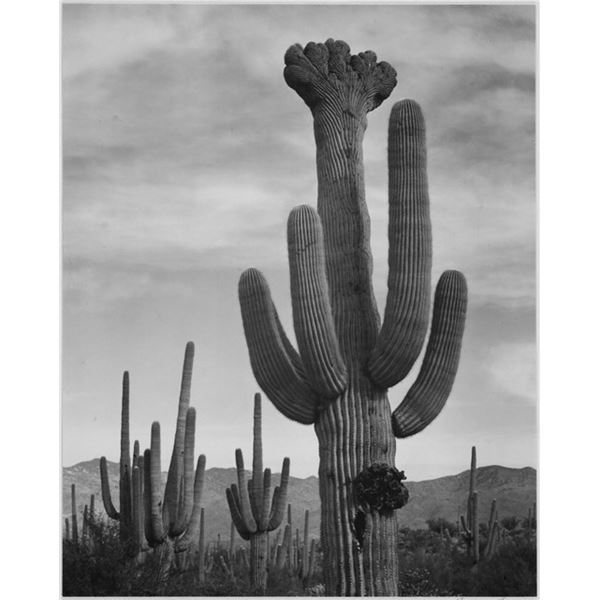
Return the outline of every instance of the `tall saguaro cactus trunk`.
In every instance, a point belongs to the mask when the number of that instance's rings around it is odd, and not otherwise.
[[[294,45],[285,53],[285,80],[301,97],[312,111],[317,152],[318,210],[305,205],[294,208],[288,220],[288,241],[293,317],[298,350],[294,349],[282,329],[265,278],[255,268],[243,272],[239,287],[241,309],[252,368],[259,385],[284,416],[305,424],[314,424],[319,444],[319,470],[326,591],[330,595],[397,595],[398,589],[394,511],[405,503],[408,495],[402,483],[403,475],[395,469],[395,437],[407,437],[424,429],[441,411],[450,392],[457,369],[466,309],[466,283],[461,273],[445,271],[436,288],[431,331],[421,370],[404,400],[392,414],[386,392],[409,373],[425,342],[430,307],[431,237],[427,183],[424,120],[418,105],[411,100],[395,104],[389,125],[389,260],[388,297],[382,325],[373,294],[369,219],[365,199],[362,143],[367,124],[367,113],[383,103],[396,85],[396,71],[369,51],[352,56],[346,42],[328,40],[323,44]]]

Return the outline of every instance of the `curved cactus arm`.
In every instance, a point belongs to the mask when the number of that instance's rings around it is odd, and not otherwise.
[[[193,506],[189,520],[186,523],[186,529],[184,534],[177,542],[177,551],[183,551],[188,549],[199,538],[200,532],[202,509],[201,504],[205,478],[206,459],[205,455],[200,455],[197,461],[194,480],[193,493]]]
[[[183,465],[184,457],[185,436],[187,413],[189,407],[194,353],[195,349],[193,342],[187,342],[185,350],[180,390],[178,412],[173,449],[170,462],[165,490],[163,512],[163,520],[166,527],[171,530],[176,528],[178,512],[184,467]]]
[[[421,352],[427,331],[430,301],[432,253],[432,243],[426,163],[425,122],[419,105],[411,100],[404,100],[394,105],[390,117],[388,135],[389,187],[389,257],[388,292],[383,323],[369,361],[369,372],[371,379],[378,387],[389,388],[405,378]]]
[[[100,466],[101,486],[102,498],[105,510],[108,516],[113,519],[118,520],[120,516],[113,503],[111,497],[110,486],[107,469],[107,462],[104,456],[100,460]]]
[[[263,500],[263,462],[262,439],[262,425],[261,396],[257,393],[254,397],[253,436],[253,454],[252,477],[248,490],[254,519],[258,523],[261,517]]]
[[[404,399],[392,414],[392,423],[395,436],[399,438],[409,437],[421,431],[434,420],[443,408],[452,388],[457,370],[459,361],[467,307],[467,285],[463,275],[456,271],[447,271],[442,274],[436,288],[431,332],[420,373]]]
[[[287,340],[277,316],[268,285],[263,275],[257,269],[248,269],[241,275],[239,283],[239,298],[245,335],[249,352],[252,370],[258,383],[278,410],[285,416],[295,421],[308,425],[315,421],[318,399],[315,393],[306,382],[306,377],[298,372],[299,361],[295,358],[290,358],[289,350],[291,345]]]
[[[232,484],[232,487],[226,489],[226,497],[230,511],[231,516],[237,530],[241,537],[245,540],[249,540],[254,532],[250,531],[246,526],[246,524],[242,515],[239,499],[239,495],[236,484]]]
[[[283,462],[280,485],[275,488],[269,518],[268,530],[271,531],[280,526],[285,514],[287,499],[287,492],[289,480],[290,460],[287,456]]]
[[[252,513],[246,481],[243,457],[241,449],[236,449],[235,453],[239,495],[238,496],[240,512],[245,523],[247,530],[253,533],[257,531],[257,525]]]
[[[179,498],[179,506],[176,523],[169,533],[173,537],[181,535],[187,528],[195,502],[194,448],[195,444],[195,435],[196,413],[195,408],[188,408],[186,415],[186,423],[184,439],[183,476],[180,486],[181,492]]]
[[[151,536],[149,540],[150,544],[154,546],[163,542],[166,536],[166,532],[163,526],[162,510],[161,479],[160,442],[160,424],[153,421],[151,429],[151,438],[150,461],[148,472],[150,487],[150,522]]]
[[[302,205],[292,209],[288,219],[288,254],[290,269],[290,282],[295,332],[300,354],[311,385],[319,395],[325,398],[333,399],[338,396],[346,389],[348,379],[347,370],[341,355],[334,325],[325,266],[325,255],[322,224],[317,211],[310,206]]]

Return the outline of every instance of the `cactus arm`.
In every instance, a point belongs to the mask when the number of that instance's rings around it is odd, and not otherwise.
[[[183,477],[180,483],[179,505],[177,513],[177,519],[175,524],[171,529],[170,534],[172,538],[182,534],[186,528],[194,506],[195,479],[194,472],[194,457],[195,435],[196,413],[195,408],[188,408],[186,415],[186,422],[184,438],[183,473]]]
[[[282,569],[285,565],[288,554],[290,544],[291,536],[291,527],[289,523],[285,527],[281,547],[281,553],[278,548],[277,557],[277,563],[276,565],[278,569]]]
[[[313,574],[315,565],[316,557],[316,540],[312,539],[310,548],[309,563],[308,570],[305,576],[306,583],[309,582]]]
[[[162,513],[161,478],[160,443],[160,424],[157,422],[153,422],[151,428],[151,441],[149,473],[148,473],[150,484],[150,517],[151,539],[148,541],[154,546],[162,543],[166,536],[163,524]]]
[[[287,492],[289,480],[290,460],[287,456],[283,462],[280,485],[276,487],[273,498],[269,519],[268,529],[271,531],[280,526],[284,516],[287,500]]]
[[[291,345],[286,339],[271,298],[269,287],[263,275],[257,269],[248,269],[242,274],[239,284],[239,298],[245,335],[249,352],[252,370],[258,383],[278,410],[285,416],[295,421],[305,424],[312,424],[316,417],[317,397],[298,370],[299,361],[295,357],[290,358],[289,349]]]
[[[75,544],[79,543],[78,542],[78,532],[77,515],[76,492],[76,488],[75,484],[71,484],[71,503],[72,535],[72,539]]]
[[[476,564],[479,560],[479,524],[478,501],[478,492],[474,491],[472,498],[473,502],[472,511],[472,527],[471,525],[473,540],[473,559]]]
[[[443,408],[452,388],[458,367],[466,314],[467,296],[467,286],[463,275],[456,271],[447,271],[442,274],[436,288],[431,332],[420,372],[416,380],[401,403],[394,411],[392,417],[392,425],[395,436],[399,438],[409,437],[421,431],[433,421]]]
[[[201,506],[205,477],[206,459],[205,455],[199,455],[197,462],[195,472],[193,488],[193,505],[191,511],[191,515],[186,522],[186,527],[184,535],[177,541],[177,552],[186,550],[197,540],[200,533],[201,517],[203,508]]]
[[[301,573],[301,577],[304,579],[308,576],[309,564],[309,540],[308,536],[309,528],[309,511],[305,509],[305,516],[304,531],[303,540]]]
[[[332,399],[340,395],[347,386],[347,371],[340,352],[331,309],[328,284],[325,269],[325,257],[322,225],[318,213],[311,206],[303,205],[295,208],[291,211],[288,221],[288,246],[294,326],[300,354],[311,385],[320,396]]]
[[[238,492],[239,508],[247,530],[253,533],[257,531],[257,526],[251,510],[245,475],[243,456],[241,449],[236,449],[235,453],[236,461],[236,466],[238,482]]]
[[[201,507],[200,520],[200,530],[199,534],[198,555],[198,580],[200,584],[204,583],[206,575],[205,560],[205,509]]]
[[[137,465],[133,467],[132,476],[132,540],[136,553],[141,548],[142,538],[142,533],[140,527],[140,517],[143,509],[142,502],[142,488],[141,471]]]
[[[253,460],[251,485],[249,488],[249,492],[254,519],[258,523],[261,517],[263,500],[263,461],[262,438],[262,424],[261,401],[261,396],[257,393],[254,397],[253,436]]]
[[[180,390],[178,412],[173,448],[168,473],[163,506],[163,518],[165,526],[170,530],[175,529],[180,497],[181,481],[183,477],[183,467],[185,436],[187,413],[189,406],[194,353],[195,349],[193,342],[187,342],[185,350]]]
[[[432,245],[426,165],[425,122],[419,105],[411,100],[404,100],[395,104],[390,117],[388,135],[389,187],[389,257],[388,292],[383,323],[369,361],[369,372],[371,379],[379,388],[389,388],[405,378],[418,357],[424,343],[428,325],[432,255]]]
[[[271,498],[271,471],[268,467],[264,472],[262,498],[262,504],[260,517],[257,524],[260,531],[270,531],[269,526],[270,522],[269,518],[270,514]]]
[[[238,532],[243,539],[247,541],[251,538],[253,532],[248,529],[242,514],[239,499],[239,495],[236,484],[232,484],[232,487],[226,489],[226,497],[230,511],[231,516]]]
[[[112,501],[110,489],[110,485],[108,475],[106,458],[103,456],[100,460],[101,491],[104,508],[108,516],[113,519],[118,520],[120,516]]]

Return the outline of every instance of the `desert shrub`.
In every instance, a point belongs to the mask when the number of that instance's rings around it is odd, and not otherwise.
[[[516,538],[501,546],[496,554],[488,561],[479,564],[470,589],[471,595],[486,596],[537,596],[537,556],[535,544],[531,540],[524,538]]]
[[[446,519],[442,518],[433,518],[426,521],[429,530],[439,534],[442,534],[446,529],[453,536],[458,533],[456,525]]]
[[[149,595],[157,585],[156,576],[159,571],[155,556],[149,556],[144,565],[135,565],[131,558],[131,549],[122,543],[117,522],[108,523],[98,520],[91,524],[89,537],[76,543],[63,539],[62,573],[63,596],[108,596],[131,595]]]
[[[519,522],[518,518],[515,516],[508,516],[510,517],[505,517],[501,519],[501,524],[505,529],[509,531],[514,530],[517,526]]]
[[[536,558],[535,537],[521,530],[516,532],[501,543],[496,554],[488,560],[483,560],[474,567],[463,542],[444,542],[437,533],[431,530],[401,530],[398,552],[399,562],[399,595],[426,596],[536,596]]]

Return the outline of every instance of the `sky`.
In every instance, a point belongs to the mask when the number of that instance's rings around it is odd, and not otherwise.
[[[242,448],[248,464],[251,459],[253,394],[259,390],[250,369],[237,298],[237,281],[242,270],[252,265],[264,271],[288,334],[293,338],[285,235],[288,211],[300,203],[316,204],[315,151],[310,111],[283,80],[283,55],[290,44],[334,38],[346,40],[354,53],[370,49],[396,69],[399,81],[390,98],[370,114],[364,147],[367,200],[371,217],[375,292],[381,314],[385,305],[387,270],[387,121],[393,102],[409,97],[419,101],[426,119],[433,242],[433,285],[444,269],[461,269],[469,284],[469,305],[460,367],[451,396],[439,417],[419,435],[397,442],[396,465],[415,481],[459,472],[469,467],[470,446],[477,445],[480,465],[537,466],[535,86],[535,8],[531,6],[373,6],[63,5],[62,14],[62,445],[64,466],[103,455],[118,460],[121,372],[131,372],[131,435],[147,448],[152,420],[160,420],[166,468],[176,419],[178,393],[185,342],[192,340],[197,345],[191,403],[197,410],[197,451],[207,454],[207,467],[233,467],[235,448]],[[290,456],[292,476],[317,475],[318,449],[313,428],[288,421],[265,400],[263,404],[263,442],[266,465],[279,472],[283,456]],[[395,409],[416,376],[417,365],[406,379],[388,392]]]

